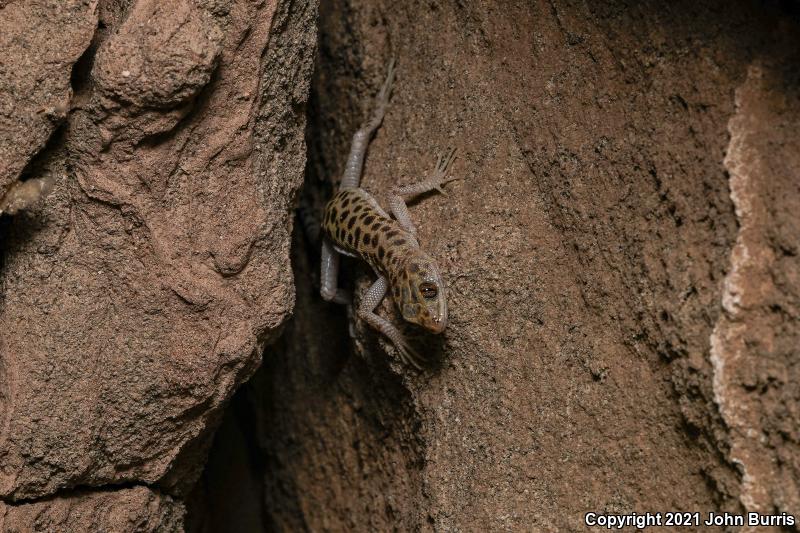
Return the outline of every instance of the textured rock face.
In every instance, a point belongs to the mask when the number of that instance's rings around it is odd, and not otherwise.
[[[449,282],[450,325],[444,336],[415,339],[432,363],[421,374],[401,365],[383,339],[316,295],[317,245],[314,235],[295,235],[296,311],[279,338],[295,297],[288,257],[293,202],[305,160],[303,133],[316,26],[315,2],[105,0],[97,2],[0,2],[0,172],[0,191],[20,178],[54,177],[54,190],[36,210],[2,220],[0,340],[0,530],[5,531],[497,531],[576,531],[588,511],[615,513],[675,510],[800,513],[800,448],[798,396],[800,183],[798,22],[764,3],[565,2],[439,3],[333,0],[322,5],[318,61],[307,138],[311,147],[303,205],[318,212],[342,170],[351,135],[368,112],[391,55],[398,57],[399,77],[386,120],[369,152],[364,185],[379,198],[395,183],[409,183],[430,170],[439,150],[459,148],[448,196],[431,195],[411,208],[423,242]],[[263,364],[227,411],[201,482],[190,492],[227,399],[256,369],[264,343],[273,341]],[[347,262],[342,282],[362,292],[372,274]]]
[[[311,285],[317,265],[315,246],[301,239],[296,257],[299,305],[283,341],[242,395],[245,405],[228,421],[239,430],[218,441],[229,457],[255,409],[256,430],[238,443],[252,470],[264,469],[264,503],[270,523],[279,530],[577,531],[587,511],[618,513],[663,510],[789,511],[797,514],[797,323],[798,147],[793,129],[799,111],[796,46],[800,34],[791,16],[760,4],[591,2],[436,3],[341,0],[322,5],[320,50],[309,133],[311,164],[304,198],[318,208],[341,172],[352,132],[367,114],[390,55],[398,55],[398,80],[388,114],[367,158],[365,186],[379,196],[395,183],[409,183],[431,169],[437,152],[452,144],[460,151],[452,172],[464,179],[448,186],[449,197],[433,195],[411,209],[425,247],[437,259],[449,285],[451,323],[443,339],[420,339],[435,362],[420,375],[399,365],[384,342],[359,323],[351,342],[344,310],[321,303]],[[371,274],[350,263],[347,278],[362,291]],[[210,469],[205,482],[211,486],[221,470]]]
[[[89,45],[97,24],[97,1],[69,0],[32,0],[23,2],[0,2],[0,117],[0,198],[19,176],[31,157],[43,147],[58,124],[64,120],[69,109],[71,96],[70,75],[72,67]]]
[[[170,497],[155,493],[143,486],[129,489],[72,495],[34,503],[29,503],[12,506],[0,503],[0,530],[6,533],[44,533],[65,532],[144,533],[148,532],[177,533],[183,531],[183,506]]]
[[[303,128],[316,31],[314,2],[189,1],[107,1],[99,2],[0,2],[0,23],[3,45],[0,116],[18,129],[2,139],[1,187],[27,165],[30,176],[57,176],[54,191],[37,210],[3,221],[2,304],[0,308],[0,487],[6,530],[29,531],[26,520],[41,513],[52,526],[36,526],[35,531],[180,531],[184,508],[178,499],[195,481],[222,405],[259,364],[263,344],[273,338],[292,309],[294,294],[289,259],[292,198],[301,181],[305,158]],[[40,105],[57,106],[65,124],[42,152],[29,161],[51,133],[35,110]],[[80,496],[58,497],[73,486],[88,492]],[[116,491],[108,488],[122,484],[155,487]],[[112,506],[107,516],[92,506]]]

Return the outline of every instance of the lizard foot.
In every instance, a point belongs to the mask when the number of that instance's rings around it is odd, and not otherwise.
[[[414,348],[413,349],[406,339],[401,337],[394,342],[395,347],[401,360],[406,363],[414,367],[418,370],[422,370],[422,364],[424,360]]]
[[[446,192],[442,189],[443,185],[462,178],[458,176],[449,178],[445,177],[448,168],[455,159],[456,148],[453,147],[438,156],[436,165],[433,174],[429,180],[432,188],[437,190],[441,194],[446,195]]]

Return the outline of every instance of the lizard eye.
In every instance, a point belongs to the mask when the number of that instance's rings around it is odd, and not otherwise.
[[[425,299],[433,299],[437,297],[438,293],[438,289],[435,284],[428,282],[423,282],[419,287],[420,292]]]

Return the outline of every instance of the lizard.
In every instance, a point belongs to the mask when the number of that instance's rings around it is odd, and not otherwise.
[[[354,134],[349,154],[338,190],[326,205],[322,223],[323,238],[321,252],[321,295],[324,300],[341,304],[350,304],[350,296],[336,285],[341,255],[358,257],[371,266],[377,277],[361,299],[356,315],[390,340],[403,361],[419,369],[423,360],[394,324],[374,312],[389,291],[403,319],[437,335],[447,327],[448,315],[444,281],[434,259],[420,248],[416,227],[411,220],[406,202],[433,189],[443,193],[442,185],[459,178],[444,176],[455,156],[455,150],[451,149],[438,157],[434,171],[428,178],[412,185],[392,188],[387,201],[394,218],[389,216],[370,193],[360,187],[364,161],[369,143],[383,121],[395,75],[395,60],[389,63],[387,76],[376,98],[372,115]]]

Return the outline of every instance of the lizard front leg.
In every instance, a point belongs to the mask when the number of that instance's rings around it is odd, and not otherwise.
[[[403,187],[393,188],[388,199],[389,206],[395,218],[401,226],[415,237],[417,236],[417,230],[411,219],[406,202],[419,195],[435,189],[441,193],[446,194],[442,188],[445,184],[460,178],[456,177],[446,178],[445,173],[455,157],[455,147],[438,157],[435,169],[431,176],[421,182]]]
[[[421,358],[418,354],[409,344],[398,329],[387,320],[374,313],[374,310],[380,303],[385,296],[389,286],[387,278],[383,276],[380,276],[370,287],[364,296],[358,309],[358,316],[366,322],[374,329],[378,331],[388,338],[393,344],[397,350],[402,360],[418,369],[421,369]]]

